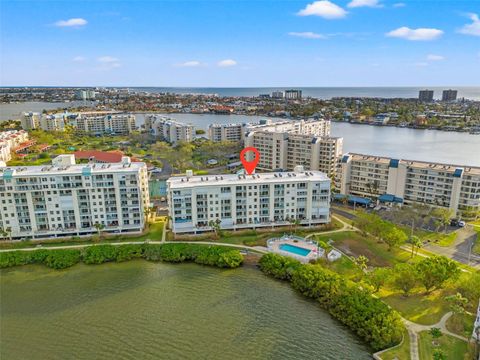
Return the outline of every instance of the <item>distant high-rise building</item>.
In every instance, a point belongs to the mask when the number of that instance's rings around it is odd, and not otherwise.
[[[296,90],[292,89],[290,90],[285,90],[285,99],[290,100],[298,100],[302,98],[302,91],[300,90]]]
[[[455,101],[457,98],[457,90],[454,90],[450,89],[448,90],[444,90],[442,94],[442,101]]]
[[[418,100],[422,102],[432,102],[433,100],[434,92],[433,90],[429,90],[425,89],[427,90],[420,90],[419,93]]]
[[[90,100],[95,100],[96,92],[93,90],[79,90],[76,92],[76,96],[77,100],[83,100],[81,101]]]
[[[283,99],[284,97],[284,92],[282,91],[273,91],[272,94],[272,98],[277,99]]]

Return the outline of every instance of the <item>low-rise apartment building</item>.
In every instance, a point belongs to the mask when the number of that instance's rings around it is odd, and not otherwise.
[[[194,127],[193,125],[181,123],[173,119],[160,115],[147,115],[145,118],[145,127],[152,135],[156,136],[165,141],[174,144],[178,143],[179,141],[190,142],[194,139]]]
[[[36,239],[52,237],[64,237],[88,235],[97,233],[96,223],[104,225],[103,232],[114,233],[140,233],[145,225],[145,210],[149,205],[149,198],[147,168],[145,164],[131,162],[129,157],[124,157],[120,163],[98,164],[75,164],[74,155],[61,155],[52,160],[52,165],[42,166],[0,167],[0,228],[12,230],[10,236],[14,239]]]
[[[320,136],[330,136],[331,124],[330,120],[320,119],[294,120],[283,121],[275,122],[269,119],[265,119],[258,123],[247,124],[245,128],[246,132],[258,131],[267,132],[275,132],[280,133],[285,132],[295,134],[304,134]]]
[[[340,167],[339,180],[341,193],[382,199],[392,195],[407,204],[412,203],[419,203],[452,209],[455,214],[469,208],[480,209],[480,168],[467,166],[418,161],[404,160],[352,153],[343,155]]]
[[[316,171],[304,171],[300,165],[294,172],[284,173],[267,173],[244,175],[191,176],[191,172],[184,177],[172,177],[167,181],[169,212],[172,220],[170,225],[174,233],[193,233],[212,230],[211,221],[218,222],[222,229],[239,229],[264,227],[284,226],[297,219],[301,225],[316,225],[330,222],[330,179],[323,173]]]
[[[7,162],[11,160],[11,155],[13,151],[18,149],[20,145],[28,140],[28,133],[24,130],[9,130],[0,132],[0,161]]]

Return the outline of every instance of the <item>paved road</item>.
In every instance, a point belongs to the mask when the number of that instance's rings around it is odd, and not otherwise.
[[[471,253],[472,248],[478,235],[476,231],[473,230],[471,226],[467,226],[459,230],[458,231],[457,239],[450,247],[442,247],[431,243],[425,244],[423,248],[431,252],[448,257],[457,261],[471,266],[476,268],[480,268],[480,256]]]

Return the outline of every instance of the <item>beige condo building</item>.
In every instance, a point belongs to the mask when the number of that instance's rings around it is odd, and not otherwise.
[[[480,209],[480,168],[467,166],[418,161],[405,160],[360,154],[351,153],[343,155],[339,168],[340,193],[381,199],[388,199],[394,197],[405,204],[414,203],[419,203],[448,208],[456,214],[468,208]]]

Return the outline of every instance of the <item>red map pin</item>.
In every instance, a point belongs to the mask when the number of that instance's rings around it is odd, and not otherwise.
[[[260,154],[258,150],[254,147],[246,147],[241,151],[240,155],[240,159],[244,167],[248,175],[252,174],[256,167],[260,159]],[[251,152],[250,151],[254,153],[255,157],[252,161],[247,161],[245,156],[247,152]]]

